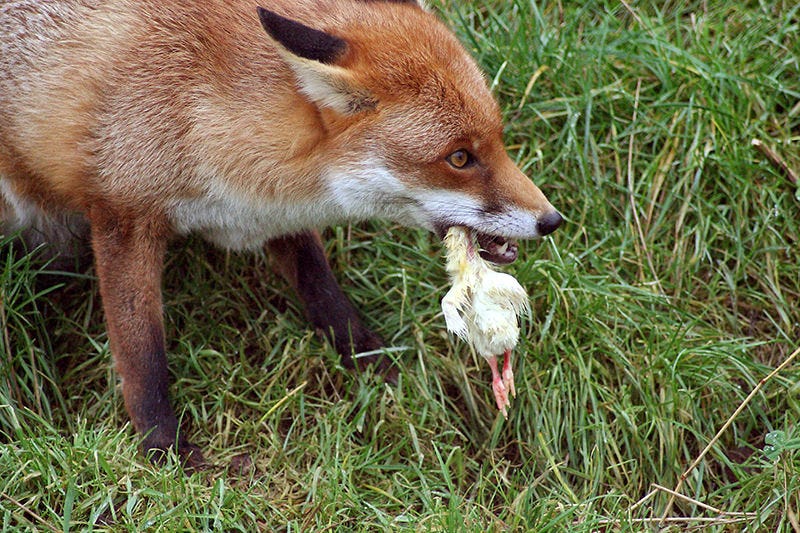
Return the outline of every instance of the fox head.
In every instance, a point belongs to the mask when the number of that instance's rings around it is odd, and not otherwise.
[[[478,67],[452,33],[434,16],[413,0],[358,0],[349,8],[324,17],[326,27],[319,29],[259,7],[258,12],[262,25],[295,75],[298,90],[318,109],[327,131],[340,150],[359,154],[356,160],[341,154],[328,176],[328,186],[343,208],[357,217],[385,217],[405,225],[425,227],[443,236],[449,226],[466,226],[476,231],[485,257],[496,262],[512,262],[518,253],[514,238],[534,238],[554,232],[563,219],[535,184],[517,168],[505,151],[500,111]]]

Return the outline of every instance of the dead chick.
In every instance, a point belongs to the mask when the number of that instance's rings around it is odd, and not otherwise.
[[[477,353],[488,361],[492,372],[492,386],[498,408],[507,419],[507,408],[510,404],[508,395],[516,396],[513,373],[511,366],[511,352],[518,342],[519,334],[518,316],[531,312],[526,292],[513,276],[493,270],[488,262],[481,258],[471,229],[459,226],[449,228],[444,240],[446,251],[446,267],[452,283],[451,288],[442,300],[442,308],[448,330],[469,343]],[[498,370],[497,357],[503,354],[503,371]]]

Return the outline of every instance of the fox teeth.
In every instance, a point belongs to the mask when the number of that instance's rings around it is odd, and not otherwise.
[[[501,255],[506,253],[506,250],[507,252],[509,246],[509,242],[507,240],[504,244],[497,249],[497,253]]]

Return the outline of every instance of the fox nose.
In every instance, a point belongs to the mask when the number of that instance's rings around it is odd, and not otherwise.
[[[540,217],[537,221],[537,228],[539,235],[544,236],[549,234],[556,230],[563,222],[563,218],[558,211],[552,211]]]

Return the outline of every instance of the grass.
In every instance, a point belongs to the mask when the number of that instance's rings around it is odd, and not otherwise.
[[[169,257],[165,302],[174,402],[188,422],[191,439],[205,450],[213,467],[186,477],[174,463],[156,469],[139,455],[110,362],[96,284],[90,275],[63,278],[60,289],[44,289],[42,266],[2,245],[0,393],[0,529],[55,530],[396,531],[648,531],[668,509],[668,530],[702,527],[711,531],[800,531],[800,382],[796,363],[768,381],[690,474],[671,508],[665,490],[650,494],[655,484],[671,489],[757,383],[797,348],[800,335],[800,221],[797,188],[749,143],[758,137],[795,169],[800,169],[800,6],[780,0],[726,4],[705,2],[541,2],[514,0],[437,6],[484,67],[505,112],[510,152],[568,219],[552,237],[524,246],[521,260],[509,268],[529,290],[535,310],[515,360],[519,392],[506,422],[495,414],[486,364],[446,337],[438,305],[447,287],[439,243],[422,232],[376,223],[327,230],[329,256],[341,283],[405,368],[397,388],[345,372],[331,348],[307,329],[296,301],[262,256],[224,254],[195,239],[176,243]],[[734,525],[697,502],[726,512],[753,513]],[[248,456],[253,468],[228,468]]]

